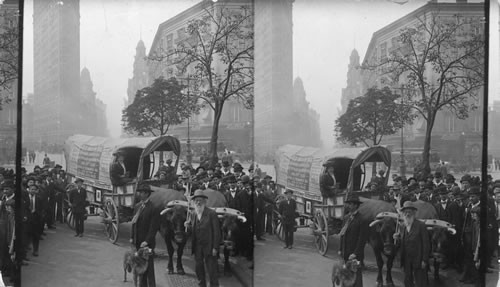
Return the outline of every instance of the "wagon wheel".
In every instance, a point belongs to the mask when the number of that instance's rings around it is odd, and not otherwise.
[[[106,234],[110,242],[114,243],[118,240],[119,224],[119,216],[118,209],[115,203],[111,198],[107,198],[102,209],[103,211],[103,221],[105,229]]]
[[[313,220],[314,226],[313,232],[315,245],[319,253],[324,256],[327,252],[328,248],[328,221],[322,209],[316,209]]]
[[[73,230],[75,229],[75,221],[72,210],[71,209],[67,212],[66,217],[66,222],[69,228]]]

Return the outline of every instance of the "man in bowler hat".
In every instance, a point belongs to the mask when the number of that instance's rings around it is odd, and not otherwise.
[[[83,187],[83,179],[77,178],[75,181],[77,187],[69,192],[69,200],[75,222],[75,230],[76,232],[75,237],[82,237],[84,230],[84,218],[86,210],[87,196],[87,191]]]
[[[206,282],[205,267],[205,263],[207,268],[208,274],[210,281],[210,286],[219,286],[217,270],[217,257],[221,237],[221,233],[218,216],[216,212],[206,206],[206,201],[208,198],[203,191],[198,189],[195,192],[192,198],[194,202],[195,212],[195,219],[193,220],[192,235],[192,249],[195,256],[195,270],[198,280],[199,286],[203,287],[207,286]]]
[[[150,196],[153,191],[148,184],[139,184],[136,191],[141,201],[135,206],[134,216],[132,220],[132,229],[130,242],[135,246],[136,250],[146,246],[152,249],[154,254],[155,242],[155,237],[160,225],[160,214],[154,207],[150,199]],[[149,256],[148,266],[146,271],[142,277],[140,284],[141,287],[156,287],[154,268],[154,256]]]
[[[285,240],[285,244],[284,248],[292,249],[293,245],[294,237],[295,220],[296,216],[296,201],[292,197],[292,190],[285,190],[286,200],[280,201],[279,208],[279,212],[282,218],[281,222],[282,222]]]

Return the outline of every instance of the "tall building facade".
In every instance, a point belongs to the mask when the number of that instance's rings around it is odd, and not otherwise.
[[[191,38],[187,32],[187,26],[189,21],[202,18],[207,13],[205,9],[225,9],[237,11],[243,6],[249,8],[247,13],[253,13],[252,0],[225,0],[216,2],[204,0],[160,24],[148,54],[150,59],[158,55],[166,55],[170,53],[176,48],[178,43],[185,41],[197,41],[196,38]],[[232,150],[250,155],[252,147],[252,131],[253,121],[252,117],[253,111],[246,108],[242,103],[231,99],[225,102],[219,124],[219,131],[218,136],[219,148],[226,147]],[[189,66],[186,71],[181,71],[176,67],[174,56],[169,56],[160,61],[154,60],[148,60],[148,83],[152,83],[157,78],[162,77],[166,78],[175,77],[186,85],[190,86],[191,77],[195,72],[194,66]],[[203,149],[207,150],[212,131],[214,116],[213,109],[206,107],[197,115],[191,117],[189,121],[189,128],[190,138],[193,146],[202,145]],[[169,128],[168,133],[179,138],[185,143],[188,133],[187,119],[184,123]],[[226,66],[219,58],[215,57],[212,66],[215,71],[223,71]],[[140,66],[134,63],[134,70]],[[250,61],[248,65],[254,65]],[[242,43],[248,46],[249,43]],[[137,53],[142,52],[137,49]]]
[[[362,77],[360,67],[360,58],[357,50],[353,49],[351,53],[348,67],[347,80],[347,87],[342,89],[341,102],[341,110],[339,110],[339,116],[345,113],[347,109],[349,102],[353,99],[362,96],[362,92],[363,88],[362,83]]]
[[[287,139],[291,142],[297,145],[316,147],[321,147],[322,145],[320,134],[319,115],[315,110],[310,107],[310,103],[306,99],[307,97],[303,82],[301,78],[297,77],[294,82],[293,88],[292,105],[292,116],[288,122],[294,127],[292,133],[288,134]],[[302,131],[299,133],[295,132],[297,131]]]
[[[254,153],[257,161],[271,162],[275,150],[280,146],[292,142],[289,133],[291,127],[290,122],[292,108],[290,99],[293,95],[293,29],[292,16],[293,0],[276,0],[272,1],[262,0],[255,0],[255,81],[254,138]]]
[[[374,33],[370,42],[363,62],[376,63],[386,58],[395,49],[402,49],[397,39],[402,29],[415,27],[420,19],[430,19],[435,16],[439,16],[438,21],[445,23],[459,21],[471,21],[462,32],[459,37],[466,37],[471,34],[484,35],[484,27],[477,21],[484,17],[484,3],[470,3],[466,1],[458,1],[454,3],[437,1],[429,1],[427,4],[415,10],[407,15],[380,29]],[[466,158],[472,160],[480,160],[480,154],[482,142],[483,91],[484,86],[476,91],[477,96],[468,99],[468,104],[475,104],[478,108],[470,112],[468,118],[464,120],[458,119],[456,115],[445,108],[441,109],[437,114],[432,132],[431,147],[441,160],[456,162],[462,161]],[[403,141],[399,133],[393,136],[387,136],[382,143],[394,147],[395,151],[399,152],[402,140],[404,149],[413,149],[421,151],[424,145],[426,122],[423,117],[419,116],[412,125],[404,128]],[[408,93],[412,92],[401,88],[406,82],[404,77],[400,77],[400,82],[393,86],[377,71],[363,70],[362,77],[362,95],[371,87],[381,88],[388,85],[398,93]],[[430,66],[426,71],[426,77],[431,80],[437,78]],[[444,50],[441,55],[453,57],[456,51]]]
[[[41,146],[45,144],[62,144],[67,137],[75,133],[75,129],[82,120],[74,116],[78,108],[74,101],[80,97],[80,21],[79,0],[66,0],[64,1],[34,1],[33,6],[34,68],[34,136]]]
[[[146,52],[146,48],[143,41],[141,39],[136,46],[136,52],[134,60],[133,73],[133,77],[128,80],[128,87],[127,91],[128,101],[129,106],[134,100],[137,91],[149,85],[148,76],[148,69],[146,57],[147,57]]]

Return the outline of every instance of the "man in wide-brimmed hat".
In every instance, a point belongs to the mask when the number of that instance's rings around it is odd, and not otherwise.
[[[402,236],[395,232],[394,237],[401,246],[401,263],[404,269],[405,276],[404,281],[405,286],[411,286],[422,287],[427,286],[427,266],[429,258],[430,248],[430,243],[425,223],[415,218],[417,209],[413,202],[409,201],[406,201],[400,211],[403,215],[404,226]]]
[[[156,242],[155,241],[155,237],[160,225],[160,216],[158,211],[154,207],[150,199],[151,192],[154,192],[148,184],[140,183],[136,189],[136,192],[141,200],[135,207],[134,211],[134,216],[132,220],[132,229],[130,243],[138,250],[142,246],[146,246],[154,250]],[[147,269],[141,279],[140,286],[146,286],[151,287],[155,286],[154,260],[154,256],[150,256]]]
[[[344,262],[351,260],[362,260],[364,255],[364,248],[367,238],[367,230],[363,226],[358,209],[362,203],[357,195],[351,194],[344,202],[347,213],[344,224],[339,234],[340,236],[340,251]],[[359,287],[363,286],[362,274],[361,273],[361,268],[359,268],[356,274],[356,280],[354,286]]]
[[[195,213],[195,218],[193,222],[192,232],[193,236],[192,241],[192,247],[195,258],[195,270],[198,280],[199,286],[206,286],[205,264],[206,264],[208,273],[210,280],[210,286],[219,286],[218,282],[217,265],[217,257],[220,241],[220,231],[219,220],[216,212],[206,206],[207,195],[205,195],[203,191],[198,189],[190,199],[194,201]]]

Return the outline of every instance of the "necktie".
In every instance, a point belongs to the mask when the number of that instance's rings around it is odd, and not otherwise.
[[[31,195],[31,211],[33,214],[36,210],[35,201],[35,196],[33,195]]]
[[[134,216],[132,220],[132,224],[135,224],[137,222],[138,218],[141,214],[143,210],[145,207],[145,203],[142,203],[137,212]]]

